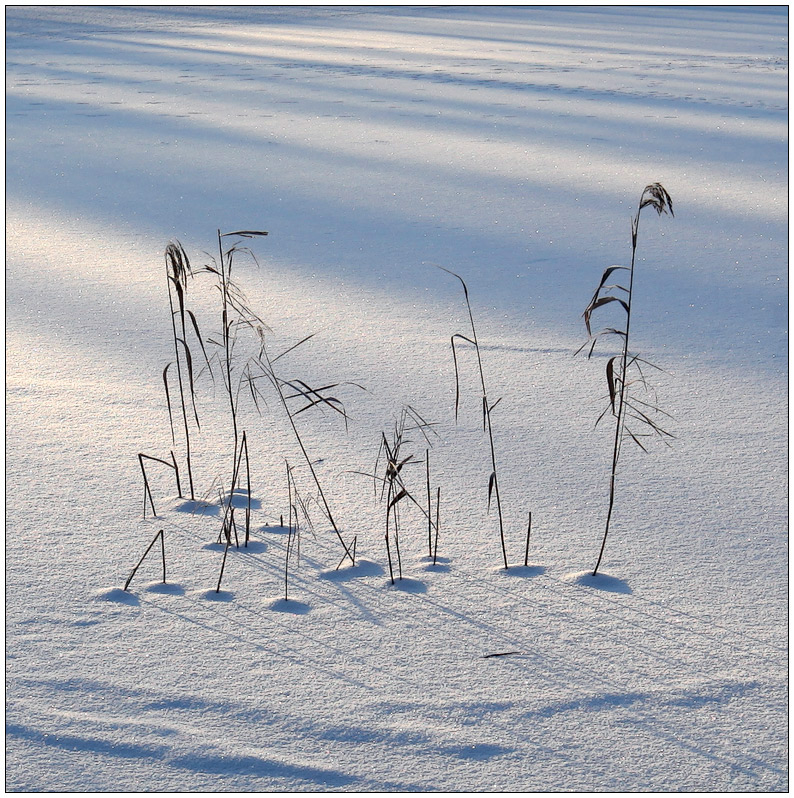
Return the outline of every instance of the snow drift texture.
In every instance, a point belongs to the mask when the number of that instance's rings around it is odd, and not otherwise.
[[[785,8],[528,9],[72,8],[7,8],[7,788],[14,790],[787,790],[786,748],[787,20]],[[315,538],[306,530],[289,602],[281,601],[285,535],[277,525],[287,511],[284,461],[300,458],[274,400],[258,415],[240,404],[251,451],[255,507],[252,546],[229,554],[222,593],[216,594],[218,517],[181,512],[165,476],[155,485],[161,519],[142,521],[138,451],[166,457],[171,445],[160,375],[172,352],[162,251],[178,238],[196,264],[209,263],[218,229],[268,229],[255,247],[259,262],[239,261],[237,279],[269,327],[272,352],[318,333],[283,361],[287,372],[319,384],[351,379],[368,390],[340,389],[352,421],[348,432],[330,415],[300,416],[301,429],[347,537],[358,536],[359,565],[335,570],[342,550],[318,514]],[[631,328],[634,347],[667,370],[653,376],[661,405],[673,416],[674,447],[623,453],[612,532],[599,580],[588,579],[603,530],[611,432],[592,425],[605,404],[604,357],[572,357],[584,339],[583,310],[603,269],[630,257],[629,221],[644,186],[659,180],[674,198],[676,217],[643,217]],[[381,430],[389,430],[406,403],[436,425],[431,480],[442,489],[439,564],[428,566],[424,518],[405,510],[401,543],[405,579],[390,587],[383,543],[384,510],[362,472],[372,470]],[[509,558],[522,563],[527,512],[534,513],[529,568],[502,569],[496,518],[487,512],[488,450],[482,431],[474,352],[461,349],[461,416],[456,426],[450,336],[468,324],[460,284],[432,264],[458,271],[470,288],[493,413]],[[228,471],[230,427],[221,392],[202,377],[195,474],[203,492]],[[145,560],[128,593],[119,590],[157,529],[164,528],[169,584],[161,586],[157,555]],[[218,327],[215,295],[205,286],[195,294],[209,333]],[[421,466],[406,476],[424,496]]]

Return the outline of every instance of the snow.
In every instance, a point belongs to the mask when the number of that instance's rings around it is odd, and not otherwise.
[[[787,7],[15,7],[6,8],[6,401],[7,789],[11,791],[787,791]],[[172,445],[162,391],[161,370],[173,355],[163,263],[165,243],[178,238],[196,266],[210,261],[217,229],[268,229],[268,238],[250,241],[259,262],[239,260],[236,279],[268,326],[271,353],[318,333],[282,361],[285,373],[314,383],[357,382],[337,389],[351,417],[349,432],[328,413],[298,420],[345,538],[357,537],[357,565],[338,568],[342,547],[317,512],[284,596],[286,459],[297,466],[301,456],[274,396],[262,414],[240,408],[252,455],[252,545],[229,550],[220,593],[219,509],[180,502],[166,473],[154,479],[159,518],[143,518],[138,451],[166,458]],[[658,181],[672,194],[676,218],[642,215],[632,327],[633,346],[667,370],[654,378],[676,435],[673,447],[623,453],[613,523],[602,569],[592,577],[606,513],[611,430],[593,423],[604,407],[603,357],[572,357],[586,337],[581,315],[604,268],[630,258],[629,223],[645,184]],[[417,512],[402,512],[403,580],[391,586],[384,542],[384,511],[369,480],[382,430],[388,434],[406,403],[438,426],[431,456],[433,488],[441,486],[439,558],[428,559],[426,520]],[[461,411],[456,425],[450,335],[470,331],[461,286],[435,264],[458,272],[468,284],[493,413],[510,570],[502,568],[496,513],[486,511],[489,462],[473,351],[460,349]],[[229,476],[231,428],[222,390],[202,380],[194,463],[202,493]],[[208,331],[219,326],[212,286],[197,283],[192,300]],[[155,546],[125,593],[123,584],[159,528],[164,530],[167,584]],[[420,499],[426,495],[421,464],[406,476]],[[528,567],[523,566],[527,512],[534,515]],[[422,462],[426,445],[414,436],[411,452]]]

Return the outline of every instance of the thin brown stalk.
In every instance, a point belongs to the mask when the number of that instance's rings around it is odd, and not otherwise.
[[[628,379],[627,373],[630,366],[644,361],[635,355],[630,357],[629,351],[637,244],[641,212],[646,207],[653,207],[658,214],[667,213],[673,216],[672,200],[666,190],[658,183],[647,185],[642,193],[636,214],[631,221],[631,257],[628,287],[606,285],[607,280],[613,272],[627,267],[611,267],[604,272],[600,283],[583,315],[587,329],[590,334],[590,316],[593,311],[611,302],[618,302],[626,314],[625,331],[609,329],[622,337],[622,349],[619,356],[611,358],[607,364],[607,378],[610,396],[610,404],[615,420],[608,506],[605,528],[597,561],[593,571],[595,577],[602,562],[614,507],[617,471],[623,441],[627,437],[634,441],[641,449],[645,450],[637,435],[626,426],[627,416],[647,425],[661,437],[670,435],[652,421],[649,416],[632,405],[628,393],[631,383]],[[625,293],[625,299],[600,293],[612,289],[617,289]],[[644,384],[644,377],[640,367],[640,380]],[[593,340],[590,350],[591,355],[597,336]],[[615,367],[616,359],[620,363]]]
[[[499,525],[500,538],[505,570],[508,566],[501,500],[499,486],[493,431],[491,419],[491,413],[502,398],[491,404],[488,399],[481,352],[477,337],[473,314],[467,286],[462,277],[451,270],[438,266],[442,270],[457,278],[462,285],[471,329],[471,338],[458,333],[452,336],[452,349],[455,366],[456,386],[456,420],[457,416],[459,389],[459,382],[457,362],[457,356],[455,350],[455,340],[460,339],[473,345],[476,353],[482,393],[483,428],[487,431],[490,448],[492,470],[489,479],[488,495],[489,505],[492,492],[495,496]]]
[[[144,553],[132,571],[125,584],[123,590],[127,591],[130,584],[138,569],[159,537],[161,541],[162,563],[162,572],[163,574],[162,581],[164,585],[166,582],[166,566],[164,540],[164,531],[162,528],[154,537],[146,549]]]

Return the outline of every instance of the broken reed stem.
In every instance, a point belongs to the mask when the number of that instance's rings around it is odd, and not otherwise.
[[[143,517],[146,518],[146,502],[147,494],[152,510],[153,517],[157,517],[156,511],[146,473],[143,463],[143,455],[139,453],[138,457],[141,470],[143,475],[144,483]]]
[[[230,544],[230,539],[231,538],[227,537],[227,541],[224,550],[220,572],[218,581],[215,593],[220,593],[221,584],[224,572],[227,555]]]
[[[357,535],[353,537],[352,550],[353,557],[355,558],[356,552],[357,539]],[[335,570],[339,570],[339,569],[347,558],[347,554],[344,554],[342,557]]]
[[[530,510],[528,520],[528,524],[526,538],[525,554],[524,565],[526,568],[528,565],[528,558],[530,539],[531,530],[532,522],[532,514]]]
[[[179,475],[179,471],[176,459],[173,450],[170,451],[177,485],[177,492],[179,497],[183,499],[182,493]]]
[[[246,465],[248,481],[248,496],[246,510],[246,546],[249,538],[250,508],[250,473],[248,473],[248,462],[246,432],[243,431],[241,441],[235,462],[232,477],[232,482],[228,493],[228,497],[226,501],[221,501],[221,504],[225,505],[224,514],[221,531],[219,538],[225,533],[229,534],[228,530],[234,528],[236,544],[239,549],[239,541],[237,537],[236,525],[234,521],[234,507],[233,502],[235,490],[237,489],[242,462],[243,450],[246,454]]]
[[[439,485],[437,489],[436,504],[436,517],[435,538],[433,556],[433,565],[436,565],[437,554],[438,550],[438,540],[440,524],[440,495],[441,489]]]
[[[230,530],[234,532],[235,546],[239,549],[239,541],[236,524],[235,517],[235,509],[237,508],[232,507],[230,518]]]
[[[288,567],[292,544],[293,537],[292,516],[292,504],[290,507],[290,524],[286,549],[284,579],[284,595],[285,601],[288,601]],[[297,510],[295,510],[296,520],[297,521]],[[297,523],[296,524],[296,534],[297,532]]]
[[[397,507],[396,503],[389,501],[387,505],[386,522],[386,532],[385,537],[391,584],[394,585],[395,581],[390,542],[390,528],[389,521],[393,515],[394,532],[393,533],[398,562],[398,574],[400,579],[402,579],[401,561],[399,548],[398,535],[398,524]],[[392,487],[390,486],[388,498],[390,501],[391,495]]]
[[[166,584],[166,567],[164,541],[164,531],[162,528],[154,537],[146,549],[144,553],[132,571],[124,586],[123,590],[126,592],[130,584],[138,569],[159,537],[161,541],[162,557],[162,563],[163,575],[162,582]]]
[[[288,518],[289,529],[291,532],[292,526],[292,513],[293,509],[292,492],[291,470],[288,461],[285,460],[286,471],[288,492],[288,498],[289,520]],[[283,529],[283,514],[281,517],[281,525]]]
[[[401,556],[399,542],[399,530],[398,507],[396,503],[393,507],[394,519],[394,537],[396,553],[397,553],[399,579],[402,580],[403,578],[401,563]]]
[[[288,566],[293,530],[293,510],[295,514],[296,526],[297,524],[297,508],[293,506],[292,495],[291,472],[288,461],[285,460],[288,494],[289,521],[287,546],[286,547],[285,566],[284,579],[285,601],[288,601]]]
[[[388,514],[387,517],[387,531],[385,536],[385,540],[387,553],[391,583],[393,586],[395,583],[391,553],[389,538],[388,525]]]
[[[243,444],[245,451],[246,475],[247,496],[246,515],[246,524],[245,545],[247,548],[249,542],[250,532],[251,502],[251,491],[250,468],[249,455],[246,435],[244,431],[243,436]]]
[[[429,449],[426,449],[426,477],[427,499],[428,536],[428,555],[432,557],[432,518],[431,495],[430,474]]]
[[[143,475],[144,483],[144,501],[143,508],[145,517],[146,500],[147,496],[152,509],[153,516],[157,517],[156,511],[147,475],[143,461],[145,459],[160,463],[174,470],[177,486],[177,491],[180,498],[182,498],[178,467],[174,455],[173,451],[171,451],[172,462],[142,453],[138,453],[139,464]]]
[[[596,577],[605,549],[614,505],[617,470],[625,420],[625,407],[626,375],[631,317],[631,304],[634,281],[634,271],[636,254],[637,236],[641,206],[632,222],[632,248],[629,285],[626,302],[626,325],[621,358],[620,386],[618,394],[618,410],[616,420],[612,459],[610,480],[609,501],[604,533],[597,561],[592,575]]]

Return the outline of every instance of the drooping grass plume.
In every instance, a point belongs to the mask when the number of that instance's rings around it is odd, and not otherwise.
[[[133,569],[124,586],[123,590],[126,592],[130,584],[138,569],[158,539],[159,538],[161,542],[162,568],[162,583],[166,584],[166,565],[164,541],[164,530],[160,529],[153,539],[136,565]]]
[[[653,417],[657,414],[669,416],[654,403],[643,401],[636,396],[637,387],[650,388],[642,367],[659,368],[629,350],[638,232],[642,210],[647,207],[653,208],[658,215],[667,214],[674,217],[672,201],[668,193],[660,183],[654,183],[644,187],[636,214],[631,221],[631,259],[629,267],[611,266],[603,272],[600,282],[583,314],[589,339],[578,351],[589,345],[588,358],[592,355],[596,345],[604,336],[617,337],[621,342],[620,353],[610,358],[606,365],[606,378],[610,402],[597,420],[596,425],[610,412],[615,421],[608,507],[605,528],[597,561],[593,573],[595,577],[602,560],[611,522],[615,496],[616,478],[622,443],[629,438],[643,450],[648,451],[639,438],[654,436],[668,443],[673,436],[659,425]],[[594,334],[591,328],[591,315],[606,305],[615,306],[625,315],[625,325],[607,327]],[[618,272],[628,272],[628,286],[607,283]]]
[[[186,382],[192,414],[196,427],[200,428],[195,399],[195,378],[192,352],[188,342],[188,319],[191,326],[193,336],[198,341],[208,366],[209,364],[196,317],[186,304],[188,279],[194,275],[189,259],[182,245],[177,241],[168,244],[165,251],[166,272],[172,332],[174,348],[174,362],[166,365],[163,371],[163,378],[173,444],[176,440],[168,378],[168,371],[173,364],[176,370],[183,427],[184,440],[190,496],[191,500],[195,500],[190,439],[190,425],[188,419],[188,399],[186,395]]]
[[[451,338],[451,342],[455,372],[456,389],[455,402],[455,418],[457,422],[460,396],[460,387],[456,341],[461,341],[471,344],[475,349],[481,386],[482,398],[483,429],[487,432],[490,447],[491,461],[491,473],[489,477],[488,492],[488,507],[490,508],[492,497],[495,497],[498,517],[500,538],[505,570],[508,569],[503,517],[497,470],[497,466],[493,432],[491,416],[494,409],[500,402],[501,397],[491,404],[487,394],[481,350],[478,341],[467,285],[461,276],[446,268],[439,266],[437,267],[455,277],[459,280],[463,288],[471,329],[471,337],[456,332]]]

